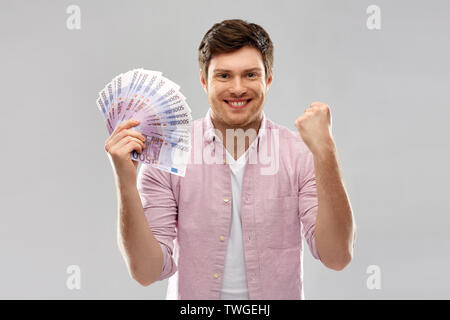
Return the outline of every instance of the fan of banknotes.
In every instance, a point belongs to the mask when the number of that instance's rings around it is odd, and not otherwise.
[[[191,131],[192,121],[191,110],[186,102],[186,98],[180,93],[178,85],[166,78],[158,71],[151,71],[140,68],[132,70],[117,76],[100,91],[96,102],[105,119],[106,126],[110,135],[120,123],[132,118],[140,121],[139,125],[132,128],[140,132],[146,138],[144,150],[140,153],[133,151],[129,157],[134,160],[151,165],[157,168],[177,175],[184,176],[191,147]]]

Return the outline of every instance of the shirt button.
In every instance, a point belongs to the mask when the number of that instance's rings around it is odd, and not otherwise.
[[[217,273],[215,273],[214,276],[215,279],[218,279],[219,278],[219,274]]]
[[[226,197],[222,200],[226,203],[228,203],[230,199],[228,198],[230,197]]]
[[[220,236],[220,241],[222,241],[222,243],[225,239],[225,237],[224,236]]]
[[[223,164],[226,164],[227,163],[226,158],[223,158]]]

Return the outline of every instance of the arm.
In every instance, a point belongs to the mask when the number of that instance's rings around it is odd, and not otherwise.
[[[136,185],[137,162],[130,159],[130,151],[135,150],[141,154],[145,146],[144,143],[145,137],[137,131],[130,129],[140,123],[131,119],[118,125],[105,144],[105,149],[108,153],[114,171],[117,189],[119,206],[117,234],[118,245],[127,265],[129,272],[133,278],[143,285],[148,285],[157,279],[161,273],[163,261],[161,249],[146,221],[143,208]]]
[[[296,119],[295,124],[303,140],[313,155],[318,202],[317,214],[314,233],[314,240],[321,260],[326,266],[335,270],[341,270],[351,261],[353,254],[353,243],[355,239],[355,226],[352,212],[341,174],[337,157],[337,152],[331,132],[331,113],[328,105],[320,102],[314,102],[306,109],[304,114]],[[314,180],[311,175],[310,181]]]
[[[330,139],[330,143],[319,149],[314,154],[314,164],[316,179],[316,183],[318,198],[318,209],[315,228],[315,242],[322,262],[328,267],[335,270],[342,270],[351,261],[353,254],[353,247],[355,236],[355,225],[351,207],[343,182],[343,180],[337,157],[337,153],[334,142]]]
[[[119,201],[119,208],[117,237],[119,249],[127,265],[130,275],[143,286],[149,285],[158,279],[161,273],[163,261],[162,253],[160,245],[153,235],[144,215],[144,211],[136,185],[136,178],[124,181],[118,177],[117,189]]]
[[[178,188],[173,186],[173,175],[146,164],[142,164],[137,180],[137,187],[143,208],[147,226],[158,243],[162,254],[162,265],[159,276],[155,281],[163,280],[170,277],[177,272],[178,268],[174,256],[175,242],[177,235],[178,211],[178,204],[176,198]]]

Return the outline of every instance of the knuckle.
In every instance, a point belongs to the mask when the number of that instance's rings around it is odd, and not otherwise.
[[[112,157],[116,157],[117,155],[117,151],[115,149],[111,148],[109,152],[109,153]]]
[[[130,134],[130,130],[125,128],[124,128],[121,133],[123,136],[129,136]]]
[[[122,123],[117,126],[117,131],[122,131],[126,129],[126,123]]]

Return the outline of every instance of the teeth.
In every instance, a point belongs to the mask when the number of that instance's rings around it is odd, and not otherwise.
[[[231,102],[229,103],[233,106],[242,106],[247,103],[245,102],[247,101],[242,101],[244,102]]]

